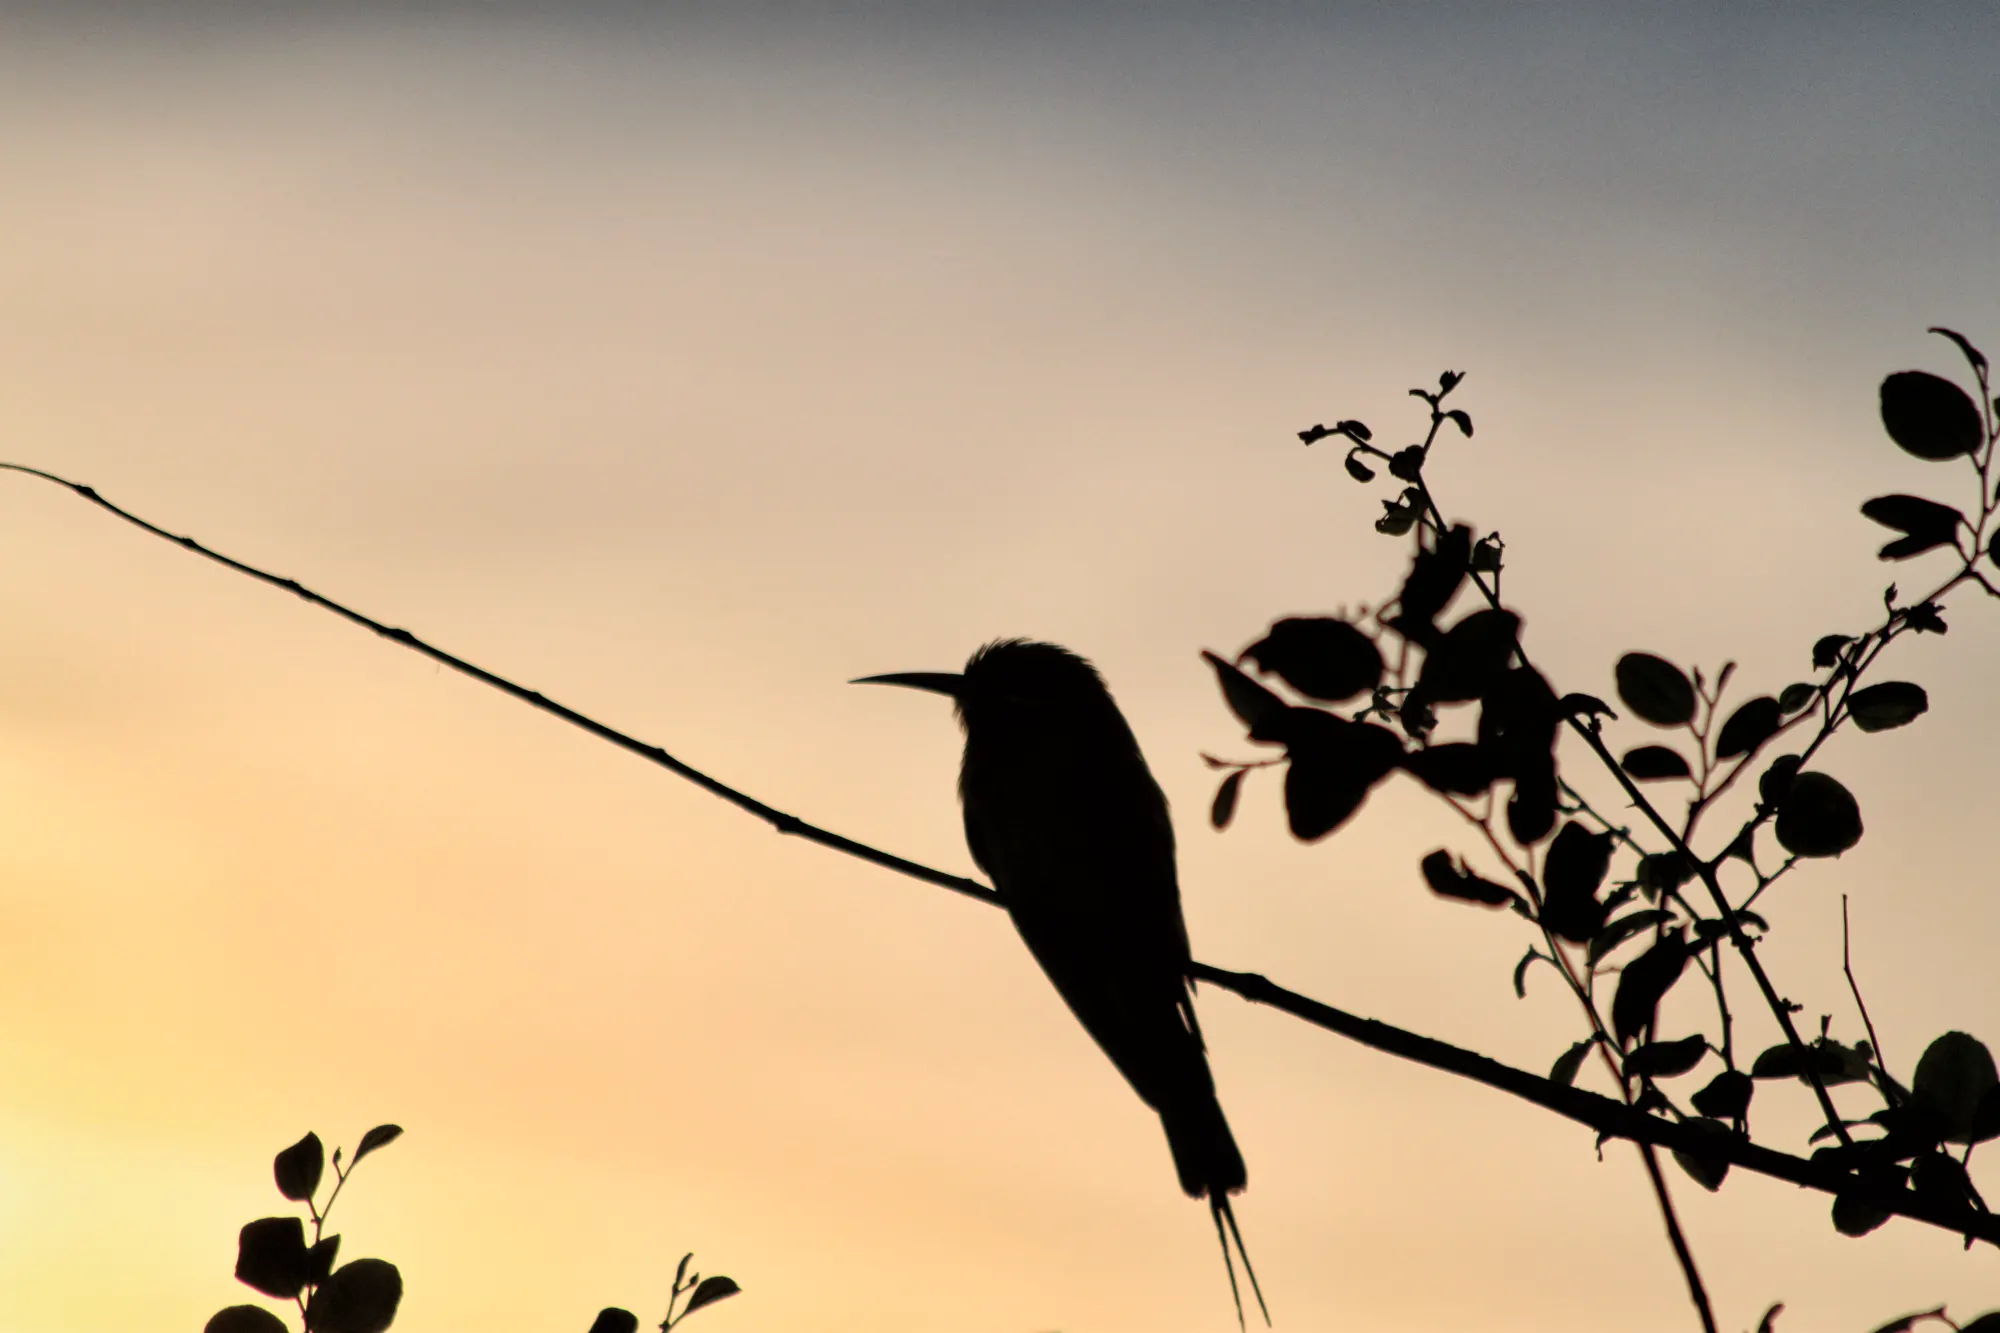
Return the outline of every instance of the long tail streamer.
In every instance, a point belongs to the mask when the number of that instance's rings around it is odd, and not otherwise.
[[[1244,1243],[1230,1203],[1226,1196],[1211,1192],[1210,1206],[1226,1268],[1241,1331],[1246,1326],[1243,1306],[1230,1245],[1233,1238],[1235,1252],[1241,1256],[1243,1267],[1266,1326],[1271,1326],[1271,1317]]]

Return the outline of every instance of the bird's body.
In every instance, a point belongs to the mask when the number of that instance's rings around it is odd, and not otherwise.
[[[1174,837],[1167,803],[1119,709],[1089,662],[1055,645],[1009,639],[975,652],[961,675],[917,674],[869,678],[951,694],[967,737],[960,783],[967,840],[974,859],[992,880],[1026,944],[1071,1010],[1147,1105],[1160,1115],[1183,1191],[1208,1200],[1220,1235],[1225,1223],[1241,1249],[1228,1196],[1246,1185],[1245,1165],[1219,1105],[1192,1002],[1189,943],[1179,900]]]

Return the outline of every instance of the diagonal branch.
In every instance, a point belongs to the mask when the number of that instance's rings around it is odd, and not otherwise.
[[[1734,1136],[1708,1135],[1605,1097],[1508,1066],[1483,1055],[1320,1003],[1253,973],[1232,972],[1196,962],[1189,975],[1368,1046],[1499,1089],[1597,1130],[1599,1134],[1729,1162],[1744,1169],[1859,1202],[2000,1246],[2000,1217],[1942,1204],[1904,1189],[1883,1186],[1834,1167],[1772,1150]],[[0,469],[35,476],[59,485],[140,529],[254,579],[287,592],[665,768],[771,825],[774,829],[996,906],[1002,903],[994,889],[849,839],[769,806],[689,766],[660,747],[638,739],[318,593],[292,580],[223,555],[190,537],[174,534],[104,499],[94,489],[32,467],[0,461]]]
[[[1627,1139],[1700,1157],[1718,1158],[1745,1169],[1830,1194],[1847,1195],[1872,1206],[2000,1246],[2000,1215],[1979,1214],[1961,1207],[1941,1206],[1900,1188],[1881,1188],[1837,1167],[1769,1149],[1734,1135],[1714,1135],[1635,1109],[1613,1099],[1517,1069],[1480,1054],[1376,1020],[1359,1017],[1281,987],[1258,974],[1229,972],[1196,962],[1191,975],[1373,1048],[1493,1087],[1597,1130],[1600,1135]]]
[[[596,737],[653,762],[771,825],[776,832],[797,836],[922,881],[998,904],[996,891],[976,881],[943,872],[844,837],[769,806],[679,760],[659,746],[650,744],[432,645],[403,629],[395,628],[311,590],[296,581],[223,555],[189,536],[174,534],[101,497],[93,488],[32,467],[0,461],[0,469],[42,478],[65,488],[136,527],[251,578],[287,592],[579,728]]]

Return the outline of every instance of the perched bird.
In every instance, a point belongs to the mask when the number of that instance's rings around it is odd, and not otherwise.
[[[978,649],[959,674],[919,672],[871,676],[859,681],[924,689],[952,697],[966,738],[960,785],[967,840],[974,860],[990,877],[1028,948],[1072,1011],[1145,1103],[1159,1113],[1183,1191],[1209,1201],[1241,1323],[1242,1307],[1229,1245],[1232,1237],[1267,1324],[1270,1320],[1228,1199],[1246,1185],[1245,1165],[1219,1104],[1192,1001],[1191,952],[1179,898],[1174,838],[1168,807],[1128,724],[1092,664],[1059,645],[1005,639]]]

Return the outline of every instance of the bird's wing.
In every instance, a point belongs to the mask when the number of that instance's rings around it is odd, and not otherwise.
[[[975,859],[994,879],[1027,945],[1070,1008],[1143,1099],[1157,1108],[1213,1093],[1187,998],[1188,943],[1180,906],[1164,800],[1108,802],[1101,799],[1102,789],[1054,780],[1031,806],[967,801],[966,830]]]

